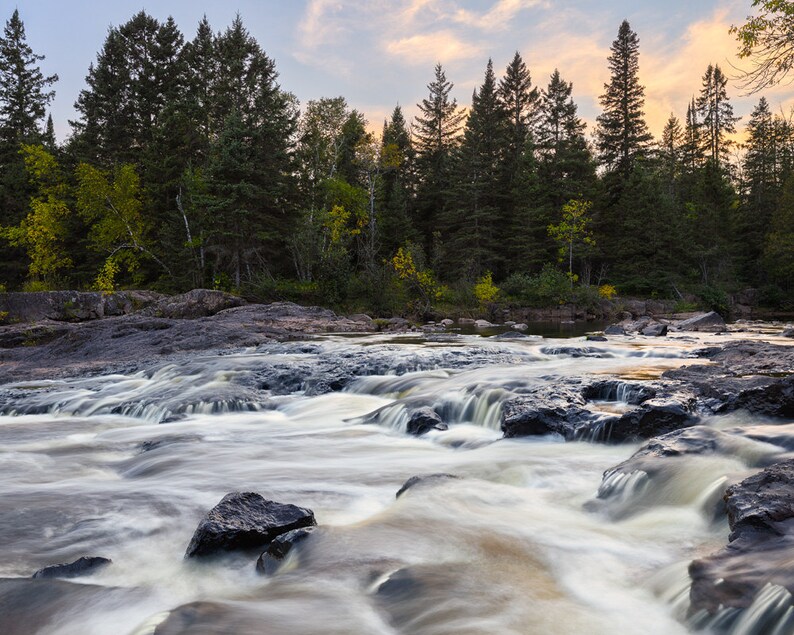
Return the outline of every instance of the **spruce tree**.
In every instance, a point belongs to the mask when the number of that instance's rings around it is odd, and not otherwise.
[[[610,170],[618,170],[626,179],[637,159],[645,156],[652,138],[644,118],[644,88],[639,81],[639,40],[636,33],[631,30],[628,21],[624,20],[619,28],[617,39],[613,42],[608,62],[611,75],[609,83],[605,84],[605,93],[599,98],[604,111],[597,119],[596,139],[601,162]]]
[[[3,141],[10,142],[31,141],[39,140],[41,134],[40,123],[44,117],[47,106],[56,94],[50,88],[58,79],[58,75],[44,76],[38,65],[45,57],[34,53],[27,41],[24,25],[16,9],[10,19],[6,22],[0,42],[0,129]]]
[[[399,105],[394,109],[388,122],[384,122],[380,153],[382,165],[381,187],[379,191],[379,206],[382,211],[382,244],[384,256],[391,257],[407,240],[416,239],[410,224],[409,210],[411,190],[410,182],[414,156],[410,135],[402,110]]]
[[[505,133],[505,187],[512,188],[521,162],[521,157],[535,121],[539,96],[538,88],[533,88],[530,73],[520,54],[516,52],[513,59],[507,67],[504,76],[499,82],[498,97],[501,105],[505,112],[505,118],[507,122]]]
[[[703,127],[703,147],[705,153],[717,169],[727,163],[729,148],[733,143],[725,136],[736,132],[735,123],[740,119],[734,116],[733,108],[727,95],[727,79],[718,66],[709,65],[703,77],[701,93],[696,103]]]
[[[689,174],[693,174],[697,168],[701,166],[704,160],[701,126],[697,114],[697,108],[694,97],[693,97],[687,108],[687,111],[684,130],[684,136],[681,149],[682,155],[682,160],[684,168]]]
[[[417,181],[416,204],[414,209],[415,224],[426,247],[431,247],[433,240],[433,233],[439,230],[438,216],[444,206],[446,196],[450,183],[452,156],[465,115],[458,108],[456,100],[450,96],[453,87],[439,62],[434,68],[435,78],[427,87],[430,94],[417,105],[420,113],[416,118],[416,124],[413,130],[417,155]]]
[[[482,85],[473,95],[471,108],[458,153],[449,200],[443,215],[445,273],[448,277],[461,276],[471,280],[500,265],[504,255],[497,240],[497,230],[501,224],[500,213],[506,194],[500,183],[499,177],[504,161],[504,139],[508,123],[498,97],[496,79],[491,60],[489,60]]]

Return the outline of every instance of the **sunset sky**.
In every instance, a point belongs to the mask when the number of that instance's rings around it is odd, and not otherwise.
[[[627,19],[640,38],[640,79],[646,87],[646,116],[652,131],[657,137],[671,111],[683,118],[689,98],[698,92],[707,64],[718,63],[729,76],[734,74],[736,43],[728,31],[730,25],[741,23],[750,11],[750,0],[602,0],[231,0],[201,3],[194,0],[158,0],[146,6],[138,0],[114,0],[105,4],[80,0],[17,0],[16,5],[26,26],[28,40],[36,52],[47,56],[42,70],[60,75],[52,110],[59,140],[69,135],[68,119],[76,117],[72,106],[83,84],[87,69],[101,47],[109,26],[122,24],[141,8],[160,20],[172,15],[187,39],[191,39],[203,13],[216,31],[225,28],[239,11],[247,28],[276,62],[282,87],[296,94],[300,101],[342,95],[377,128],[398,102],[410,117],[416,113],[415,104],[426,95],[434,64],[440,60],[455,85],[454,94],[461,105],[469,105],[472,90],[479,85],[489,56],[499,75],[518,49],[531,70],[533,82],[544,88],[553,69],[558,67],[564,79],[574,82],[574,98],[590,129],[599,111],[598,98],[608,77],[606,59],[621,20]],[[764,93],[775,109],[790,107],[794,94],[793,86],[780,86]],[[743,97],[734,83],[729,93],[743,124],[759,96]],[[7,20],[14,5],[5,2]]]

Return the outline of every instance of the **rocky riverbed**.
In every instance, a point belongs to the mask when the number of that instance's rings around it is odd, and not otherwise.
[[[0,326],[0,473],[8,487],[0,502],[0,537],[9,548],[0,583],[0,632],[15,633],[90,633],[467,633],[681,632],[704,629],[717,633],[792,632],[794,572],[788,556],[794,535],[794,346],[783,325],[718,323],[713,316],[690,316],[688,322],[631,316],[606,335],[549,340],[507,328],[493,338],[461,335],[451,326],[410,333],[379,333],[368,316],[343,317],[326,310],[288,304],[248,305],[218,292],[197,291],[180,298],[60,299],[70,310],[23,308],[33,321]]]

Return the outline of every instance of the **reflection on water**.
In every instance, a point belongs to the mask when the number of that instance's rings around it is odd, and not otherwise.
[[[681,457],[680,467],[651,487],[627,491],[620,500],[623,511],[593,505],[604,471],[631,456],[637,445],[605,446],[546,438],[502,441],[499,429],[500,401],[516,391],[581,374],[640,375],[684,363],[698,342],[619,340],[605,342],[460,338],[451,344],[397,343],[386,335],[354,339],[328,336],[301,353],[281,345],[235,356],[205,357],[128,377],[117,376],[16,387],[17,400],[0,419],[0,540],[4,546],[0,585],[0,631],[10,633],[141,635],[151,633],[428,634],[685,634],[686,584],[681,575],[693,554],[720,546],[727,532],[709,507],[715,483],[748,475],[754,469],[738,458]],[[314,509],[320,528],[274,577],[258,576],[253,565],[257,554],[237,554],[209,563],[186,562],[182,556],[199,519],[229,491],[256,491],[271,499]],[[331,360],[361,360],[368,356],[342,391],[311,395],[311,385],[283,373],[298,366],[311,373]],[[75,582],[26,580],[36,569],[85,555],[111,557],[113,565]],[[451,429],[416,438],[403,434],[406,408],[427,404],[441,410]],[[409,476],[446,472],[462,477],[410,489],[397,500],[394,495]],[[594,346],[595,356],[576,356],[574,347]],[[367,418],[375,412],[385,413],[377,423]]]

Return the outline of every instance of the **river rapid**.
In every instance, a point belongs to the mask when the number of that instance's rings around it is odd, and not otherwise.
[[[279,344],[225,355],[206,355],[170,362],[133,374],[19,384],[4,388],[16,396],[0,418],[0,545],[0,630],[7,635],[141,635],[159,633],[458,635],[613,634],[673,635],[694,630],[688,621],[688,563],[725,545],[728,529],[725,519],[715,515],[715,505],[726,485],[756,472],[749,459],[770,450],[760,442],[733,456],[681,456],[666,484],[651,497],[627,494],[611,505],[596,498],[604,471],[633,455],[640,444],[608,445],[547,437],[501,439],[501,401],[524,386],[552,385],[568,376],[605,376],[640,380],[656,378],[666,369],[696,362],[692,351],[729,337],[704,335],[617,339],[585,343],[584,338],[503,340],[466,335],[323,337],[304,343]],[[296,550],[273,576],[259,576],[254,565],[258,554],[233,554],[210,562],[186,560],[183,555],[198,522],[226,493],[256,491],[267,498],[312,509],[320,526],[304,549]],[[70,581],[28,579],[38,568],[87,556],[109,557],[113,564],[89,576]],[[416,438],[406,434],[406,402],[434,407],[450,426]],[[394,497],[408,477],[444,472],[461,477],[414,488]],[[717,427],[751,423],[734,414],[705,421]],[[334,386],[334,360],[346,361],[344,381]],[[327,376],[310,384],[300,377],[328,367]],[[614,400],[602,406],[610,413],[630,406]]]

